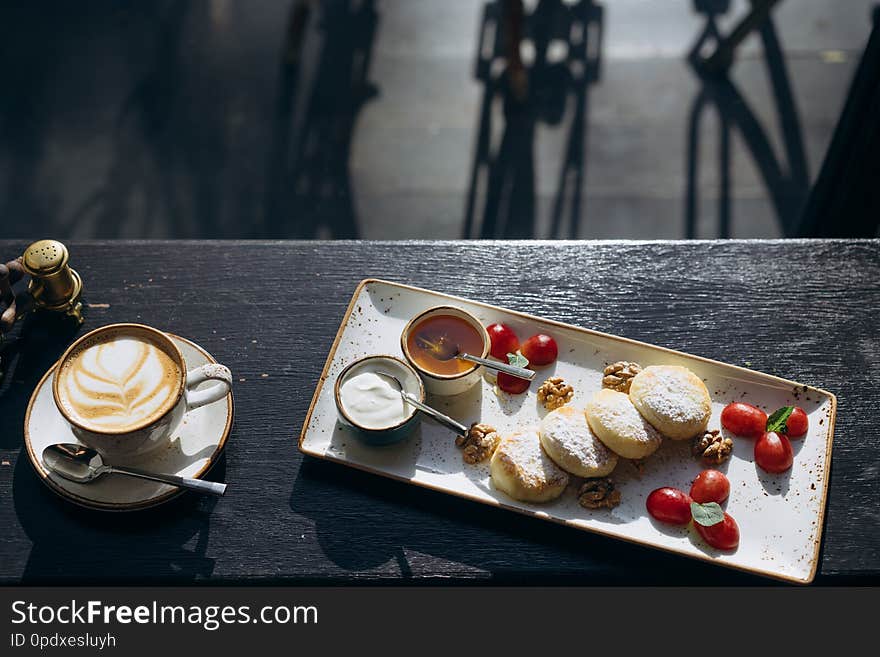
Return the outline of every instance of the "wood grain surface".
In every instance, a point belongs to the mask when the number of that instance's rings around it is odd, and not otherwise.
[[[880,521],[875,510],[880,496],[880,319],[880,241],[790,241],[704,242],[70,242],[71,264],[85,280],[86,322],[77,332],[50,318],[34,318],[4,345],[9,370],[0,387],[0,582],[35,584],[88,583],[144,584],[210,582],[273,583],[732,584],[776,585],[772,581],[508,513],[302,456],[295,445],[327,353],[357,282],[370,276],[399,281],[732,363],[821,387],[837,394],[839,403],[821,561],[815,585],[880,582]],[[236,416],[226,453],[210,477],[229,483],[227,495],[218,500],[187,494],[159,508],[125,515],[86,511],[61,500],[39,482],[22,448],[22,423],[28,399],[37,381],[76,334],[119,320],[143,322],[193,339],[234,371]],[[0,260],[22,253],[26,241],[0,241]]]

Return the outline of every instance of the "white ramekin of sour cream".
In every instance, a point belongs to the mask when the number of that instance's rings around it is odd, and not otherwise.
[[[425,390],[418,373],[404,361],[393,356],[375,355],[359,359],[348,365],[337,378],[334,388],[334,396],[340,420],[345,425],[352,429],[361,440],[371,445],[386,445],[398,442],[409,436],[418,424],[417,409],[403,400],[396,383],[388,377],[381,376],[376,372],[384,372],[392,375],[400,381],[406,391],[420,401],[425,402]]]

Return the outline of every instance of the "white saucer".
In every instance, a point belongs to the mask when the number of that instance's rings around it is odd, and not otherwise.
[[[76,484],[48,471],[42,463],[41,454],[48,445],[59,442],[79,443],[55,405],[52,390],[53,366],[40,381],[31,397],[25,418],[24,435],[25,445],[31,462],[41,479],[55,492],[74,503],[91,508],[119,511],[141,509],[158,505],[182,493],[183,489],[177,487],[118,474],[110,474],[87,484]],[[147,470],[196,478],[202,478],[218,459],[224,447],[233,423],[233,399],[231,391],[225,399],[188,412],[172,438],[171,444],[153,451],[126,463]],[[207,352],[190,341],[169,333],[181,351],[189,369],[217,361]]]

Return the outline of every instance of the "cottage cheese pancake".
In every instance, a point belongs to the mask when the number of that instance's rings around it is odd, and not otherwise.
[[[58,402],[72,420],[90,430],[120,432],[133,430],[143,423],[159,417],[172,407],[180,391],[182,375],[176,359],[167,347],[140,332],[109,331],[83,343],[63,361],[58,373]]]
[[[564,470],[579,477],[591,478],[607,476],[617,465],[618,455],[605,446],[593,433],[588,424],[585,411],[569,406],[564,406],[549,413],[543,420],[540,426],[540,437],[541,445],[552,460]]]
[[[644,369],[632,379],[629,397],[642,416],[663,435],[674,440],[691,439],[707,429],[711,413],[711,401],[709,393],[703,381],[688,369],[680,366],[651,366]]]
[[[512,434],[501,441],[490,462],[490,476],[495,487],[515,499],[528,502],[547,502],[557,498],[563,493],[569,481],[569,476],[550,459],[541,446],[537,428],[530,428]]]
[[[596,393],[587,406],[587,420],[595,435],[610,449],[622,457],[630,459],[639,459],[647,457],[660,447],[662,440],[661,436],[639,413],[627,394],[608,389],[602,389]]]

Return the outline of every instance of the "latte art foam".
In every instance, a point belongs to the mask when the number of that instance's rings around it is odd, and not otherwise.
[[[165,412],[177,395],[181,384],[181,371],[174,357],[160,345],[140,335],[110,333],[98,337],[95,342],[87,342],[65,360],[58,374],[58,400],[69,416],[84,427],[100,431],[125,431]]]

